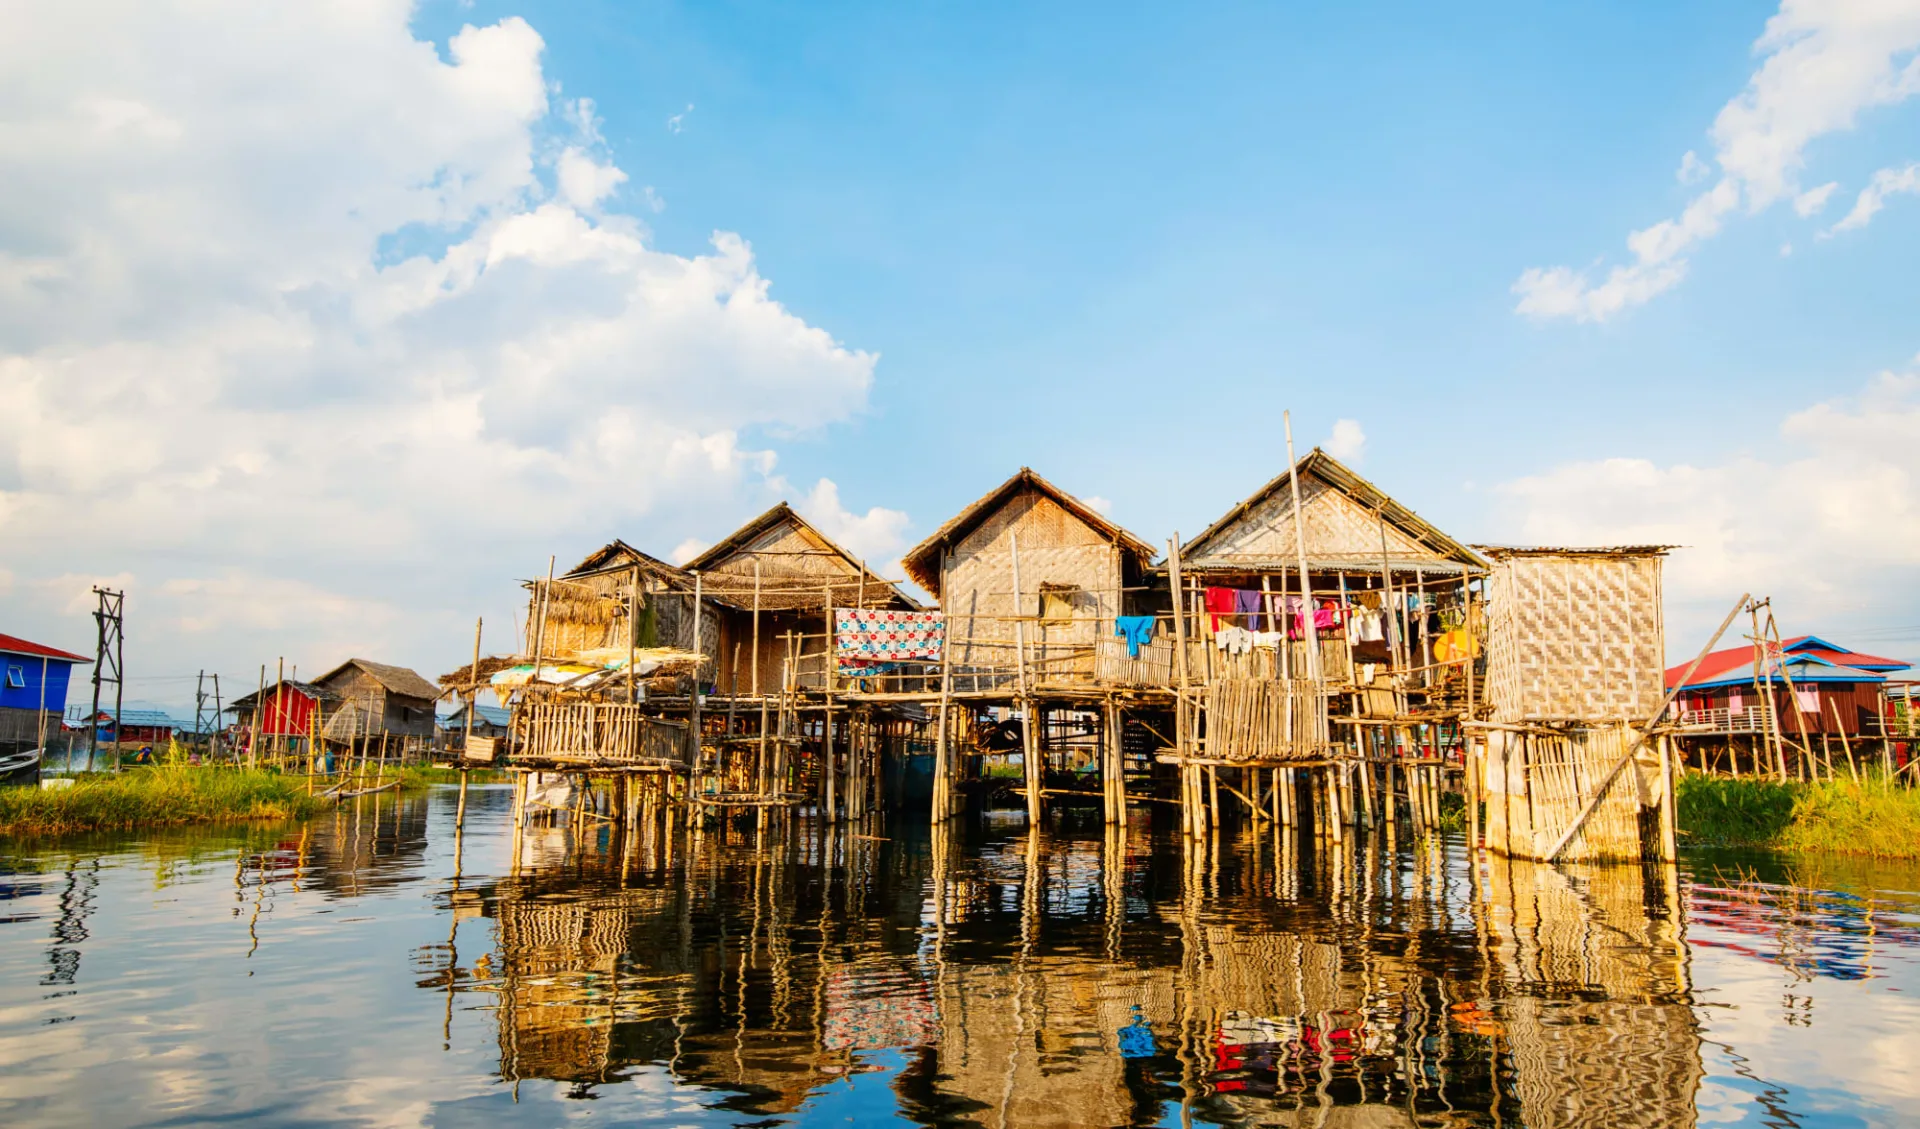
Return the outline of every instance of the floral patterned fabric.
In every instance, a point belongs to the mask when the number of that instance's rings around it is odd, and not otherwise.
[[[836,663],[842,674],[860,676],[880,673],[898,662],[937,662],[941,660],[945,629],[944,618],[941,612],[911,612],[887,610],[836,609]]]

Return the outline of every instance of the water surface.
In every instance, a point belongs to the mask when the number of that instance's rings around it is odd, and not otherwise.
[[[765,1126],[864,1123],[1008,1126],[1900,1125],[1920,1122],[1913,1044],[1920,1029],[1920,874],[1915,868],[1696,853],[1672,876],[1636,867],[1551,867],[1469,858],[1458,840],[1362,839],[1337,847],[1263,833],[1200,851],[1142,821],[1123,835],[1065,821],[1031,835],[1018,815],[933,832],[922,823],[638,838],[537,829],[515,844],[504,789],[476,789],[456,855],[451,788],[366,798],[308,824],[0,844],[0,1121],[9,1126],[257,1125],[548,1126],[571,1122]]]

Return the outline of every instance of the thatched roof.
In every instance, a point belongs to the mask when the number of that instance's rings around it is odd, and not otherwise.
[[[688,573],[701,573],[702,594],[737,608],[751,608],[754,593],[753,572],[756,561],[760,571],[760,606],[766,610],[822,609],[829,589],[834,606],[851,606],[864,597],[864,606],[918,610],[918,604],[782,502],[755,518],[683,566]]]
[[[1124,551],[1135,555],[1142,566],[1150,564],[1156,554],[1153,547],[1028,468],[1023,466],[1017,473],[961,511],[905,555],[902,561],[910,579],[936,597],[940,593],[939,553],[963,539],[1001,506],[1024,490],[1033,490],[1049,498],[1097,533]]]
[[[468,664],[441,676],[442,695],[450,698],[464,693],[466,688],[477,683],[480,689],[484,690],[492,676],[502,670],[508,669],[526,660],[516,656],[487,656],[480,659],[477,672],[473,664]]]
[[[440,694],[440,688],[411,669],[358,658],[351,658],[320,677],[317,681],[322,684],[330,683],[339,676],[355,668],[365,673],[390,693],[404,696],[432,700]]]
[[[1316,447],[1294,465],[1301,485],[1303,505],[1313,514],[1313,500],[1323,485],[1342,497],[1353,514],[1364,516],[1370,524],[1384,521],[1399,543],[1391,555],[1395,568],[1444,566],[1455,572],[1465,569],[1484,570],[1488,562],[1471,548],[1442,532],[1332,456]],[[1233,542],[1276,530],[1292,520],[1290,473],[1282,472],[1182,546],[1182,567],[1198,569],[1244,567],[1255,570],[1275,565],[1291,566],[1297,556],[1290,526],[1271,552],[1247,552]],[[1309,531],[1307,549],[1310,568],[1332,570],[1355,567],[1378,568],[1381,562],[1380,544],[1363,531],[1354,545],[1314,544],[1314,533]]]
[[[624,572],[638,566],[645,575],[676,591],[692,589],[692,578],[686,571],[635,548],[618,538],[590,554],[566,573],[565,577],[573,578],[593,573],[615,571]]]

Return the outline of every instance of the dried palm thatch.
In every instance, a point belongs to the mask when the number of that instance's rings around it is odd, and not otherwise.
[[[494,674],[512,667],[523,661],[516,656],[488,656],[482,658],[477,665],[468,664],[444,675],[439,680],[442,687],[441,697],[450,699],[461,694],[467,686],[477,683],[484,687]]]

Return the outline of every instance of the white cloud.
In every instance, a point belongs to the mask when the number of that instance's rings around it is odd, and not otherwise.
[[[1827,235],[1842,231],[1852,230],[1866,226],[1874,215],[1883,208],[1885,198],[1892,195],[1920,193],[1920,161],[1898,169],[1891,168],[1879,170],[1861,192],[1849,213],[1828,230]]]
[[[1829,182],[1799,194],[1794,198],[1793,205],[1796,214],[1803,218],[1808,218],[1822,211],[1833,194],[1839,187],[1838,182]]]
[[[1754,46],[1763,59],[1745,89],[1721,110],[1711,130],[1721,180],[1688,203],[1681,216],[1630,234],[1627,242],[1634,261],[1610,268],[1602,282],[1592,282],[1587,271],[1563,266],[1527,268],[1513,286],[1519,312],[1538,317],[1567,317],[1599,322],[1674,287],[1685,277],[1688,251],[1718,233],[1725,219],[1741,207],[1754,214],[1796,194],[1808,144],[1828,134],[1852,128],[1861,110],[1899,102],[1920,91],[1920,3],[1905,0],[1785,0]],[[1682,180],[1701,179],[1705,161],[1682,161]],[[1824,203],[1823,188],[1799,195]]]
[[[1787,416],[1763,451],[1708,465],[1672,464],[1625,458],[1568,464],[1503,486],[1503,541],[1563,545],[1666,543],[1680,545],[1668,565],[1669,639],[1674,651],[1691,651],[1741,591],[1774,596],[1788,633],[1916,623],[1920,605],[1908,582],[1920,565],[1920,366],[1911,372],[1882,372],[1854,396],[1817,403]],[[1920,638],[1902,641],[1920,655]]]
[[[1086,506],[1104,517],[1111,517],[1113,503],[1105,497],[1094,495],[1089,495],[1080,499]]]
[[[905,546],[904,533],[909,524],[908,514],[874,505],[861,515],[849,511],[842,503],[838,486],[832,479],[821,478],[795,508],[825,535],[858,557],[872,561],[891,561]],[[900,574],[896,571],[889,574],[896,579]]]
[[[1676,173],[1676,179],[1683,185],[1691,186],[1708,178],[1712,172],[1712,166],[1700,158],[1694,150],[1688,150],[1683,156],[1681,163]]]
[[[1359,422],[1352,419],[1339,419],[1335,423],[1328,437],[1322,445],[1328,453],[1345,462],[1359,462],[1364,456],[1366,436]]]
[[[609,163],[601,163],[578,148],[568,146],[558,158],[555,174],[560,199],[576,209],[591,210],[629,178],[626,173]],[[653,191],[648,187],[646,194],[651,201]]]
[[[832,424],[864,405],[877,358],[846,347],[773,300],[745,239],[720,231],[700,255],[660,251],[635,216],[604,210],[626,176],[604,148],[589,99],[557,100],[535,29],[517,18],[462,31],[440,46],[413,37],[407,0],[260,10],[256,5],[128,0],[110,9],[49,5],[0,40],[0,404],[0,536],[15,578],[0,617],[70,645],[92,625],[39,594],[85,569],[129,573],[129,642],[155,663],[246,665],[280,652],[315,670],[353,650],[433,668],[464,653],[476,605],[488,606],[489,638],[506,643],[514,586],[569,542],[595,543],[696,497],[707,507],[771,471],[775,456],[742,438],[757,430],[784,434]]]
[[[709,541],[697,538],[687,538],[675,546],[669,555],[669,560],[676,565],[683,565],[706,551],[713,543]]]
[[[683,111],[671,116],[667,120],[666,125],[669,132],[677,134],[683,132],[686,118],[692,113],[695,107],[693,103],[688,103]]]

